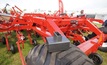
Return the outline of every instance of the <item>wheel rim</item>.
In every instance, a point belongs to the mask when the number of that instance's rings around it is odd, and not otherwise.
[[[36,44],[36,41],[34,39],[34,44]]]
[[[33,44],[33,45],[37,45],[37,41],[36,40],[32,40]]]
[[[15,47],[12,43],[12,45],[10,45],[10,49],[13,54],[15,53]]]
[[[93,55],[92,58],[93,62],[96,64],[100,61],[98,57],[95,55]]]
[[[102,63],[102,59],[96,54],[92,54],[88,57],[93,60],[93,61],[96,65],[100,65]]]

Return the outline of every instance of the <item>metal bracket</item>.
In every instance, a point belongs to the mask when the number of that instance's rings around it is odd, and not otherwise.
[[[57,32],[55,32],[53,37],[46,37],[47,47],[49,52],[53,52],[62,51],[66,50],[70,48],[70,41],[64,36],[60,36],[62,35]]]

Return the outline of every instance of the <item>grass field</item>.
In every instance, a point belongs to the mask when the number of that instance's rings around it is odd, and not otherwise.
[[[21,65],[21,61],[19,55],[19,53],[12,54],[11,52],[7,51],[6,47],[4,47],[6,46],[0,43],[0,65]],[[23,49],[22,50],[24,56],[26,56],[31,48],[33,48],[33,46],[29,44],[29,42],[28,40],[25,44],[25,48]],[[103,61],[102,65],[107,65],[107,53],[106,53],[99,51],[97,52],[102,56],[104,61]]]
[[[7,48],[5,47],[6,46],[1,43],[0,44],[0,65],[21,65],[21,61],[19,55],[19,53],[12,54],[11,52],[7,51]],[[24,57],[28,54],[29,50],[35,46],[29,44],[29,40],[28,39],[25,43],[24,49],[22,49],[22,50]],[[103,57],[103,61],[102,65],[107,65],[107,53],[99,51],[96,53],[98,53]],[[38,42],[40,42],[41,44],[42,40],[41,42],[40,38]],[[14,42],[14,44],[15,44],[15,43]]]
[[[3,45],[0,41],[0,65],[22,65],[21,62],[20,57],[18,51],[17,49],[17,53],[13,54],[9,51],[7,51],[7,49],[5,45]],[[24,49],[22,49],[22,50],[24,57],[27,55],[31,48],[35,47],[34,46],[30,44],[29,40],[26,40],[25,44],[24,42]],[[15,33],[12,33],[12,34],[11,38],[9,35],[9,44],[15,44],[15,47],[17,47],[15,42],[17,41]],[[44,42],[40,39],[42,38],[38,38],[38,42],[41,43],[42,43]],[[0,37],[1,37],[4,35],[0,33]],[[27,36],[25,33],[24,36]],[[34,35],[33,38],[34,40]],[[37,39],[37,38],[36,37],[36,39]],[[21,46],[21,45],[20,44],[20,46]]]
[[[22,65],[21,62],[19,55],[19,53],[18,52],[14,54],[10,53],[12,52],[7,51],[5,44],[4,46],[0,41],[0,65]],[[25,43],[24,49],[22,49],[22,50],[24,57],[28,54],[29,50],[35,46],[31,45],[30,44],[28,39]],[[102,65],[107,65],[107,53],[99,51],[96,53],[98,53],[103,57],[103,61]],[[11,37],[9,37],[10,42],[9,40],[9,43],[17,44],[15,43],[16,41],[15,36],[16,36],[13,32]],[[42,43],[44,42],[40,39],[42,38],[38,38],[38,42],[41,43]],[[0,32],[0,37],[2,37],[3,36]],[[26,35],[25,33],[24,35]],[[33,35],[33,37],[34,37],[34,36]]]

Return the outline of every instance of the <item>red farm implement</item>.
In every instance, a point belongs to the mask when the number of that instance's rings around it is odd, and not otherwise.
[[[22,63],[22,65],[95,65],[93,64],[98,65],[102,63],[102,58],[97,54],[96,53],[97,50],[107,39],[106,31],[101,29],[100,29],[93,24],[94,21],[98,22],[102,24],[103,22],[102,20],[91,18],[87,18],[87,17],[83,15],[75,17],[70,17],[66,14],[63,14],[63,4],[61,0],[59,0],[59,10],[52,16],[44,14],[36,13],[25,13],[22,15],[23,12],[17,6],[13,7],[12,8],[11,14],[0,13],[0,17],[3,19],[0,22],[0,32],[5,32],[5,37],[3,37],[1,41],[4,43],[2,44],[6,44],[8,51],[12,50],[12,53],[15,53],[14,45],[9,45],[8,38],[11,34],[11,32],[15,32],[16,34],[17,40],[16,44],[19,52]],[[45,44],[40,45],[36,45],[29,53],[24,60],[20,46],[21,43],[23,48],[24,48],[24,43],[26,40],[26,39],[21,31],[23,30],[27,31],[28,35],[28,39],[29,39],[31,44],[36,44],[36,41],[31,38],[31,31],[37,35],[35,36],[41,36],[44,41]],[[73,44],[69,41],[72,40]],[[84,35],[84,33],[87,33],[87,35]],[[18,13],[16,10],[16,9],[19,11]],[[68,40],[69,37],[70,40]],[[89,57],[89,58],[87,57],[88,55]],[[94,63],[92,61],[93,59]],[[106,28],[105,26],[104,28]],[[25,62],[26,60],[26,64]],[[89,59],[90,58],[92,59]]]

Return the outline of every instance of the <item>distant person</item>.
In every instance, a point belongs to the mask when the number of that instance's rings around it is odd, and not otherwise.
[[[73,17],[74,15],[74,13],[71,13],[70,17]]]
[[[81,15],[85,15],[84,12],[84,10],[81,10],[80,13]]]
[[[77,15],[77,17],[81,17],[83,18],[87,15],[84,14],[84,10],[81,10],[79,15]]]

